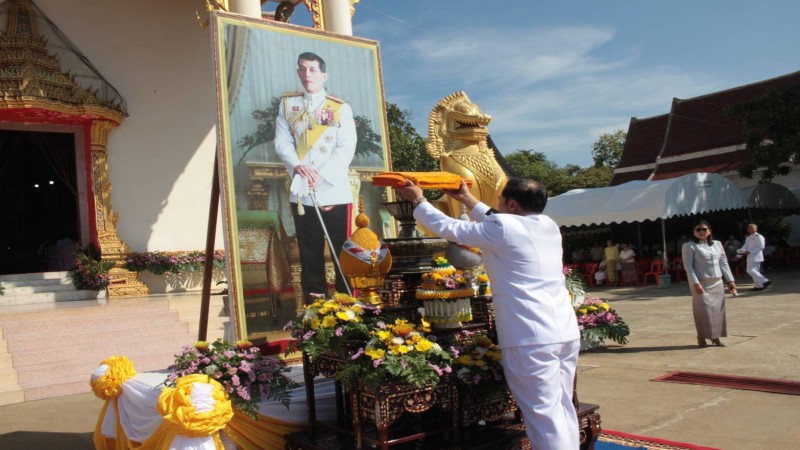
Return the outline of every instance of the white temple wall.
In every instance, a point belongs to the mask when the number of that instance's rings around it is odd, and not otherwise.
[[[165,1],[161,0],[83,0],[79,2],[66,2],[62,0],[35,0],[35,2],[126,100],[129,117],[110,133],[108,145],[109,176],[112,187],[112,208],[119,213],[118,236],[134,251],[156,251],[201,250],[205,248],[214,155],[216,144],[216,103],[210,28],[202,29],[195,20],[195,10],[205,17],[204,1],[200,0]],[[223,229],[218,219],[215,248],[223,248]]]

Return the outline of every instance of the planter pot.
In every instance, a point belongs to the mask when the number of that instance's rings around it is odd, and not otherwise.
[[[602,348],[605,348],[605,343],[601,341],[600,343],[584,340],[586,339],[581,338],[580,345],[580,351],[585,351]]]

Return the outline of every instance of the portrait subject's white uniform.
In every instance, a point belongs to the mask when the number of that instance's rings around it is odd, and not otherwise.
[[[457,243],[481,248],[486,271],[491,279],[498,340],[503,352],[502,362],[509,387],[522,411],[527,433],[535,449],[573,450],[579,448],[579,432],[576,412],[572,403],[573,384],[578,355],[580,334],[575,314],[570,302],[563,273],[561,235],[557,224],[545,215],[486,214],[490,207],[480,202],[469,214],[475,222],[456,220],[445,215],[427,202],[422,202],[414,211],[414,218],[436,235]]]
[[[349,178],[349,166],[354,156],[357,139],[355,124],[351,107],[341,100],[326,94],[325,89],[313,94],[300,92],[283,94],[276,119],[275,146],[276,153],[285,165],[291,179],[297,165],[306,165],[318,171],[323,180],[316,188],[317,200],[321,206],[354,203]],[[300,200],[293,193],[289,201],[311,206],[313,202],[309,196],[303,196]]]

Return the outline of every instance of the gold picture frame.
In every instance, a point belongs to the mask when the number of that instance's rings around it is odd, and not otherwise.
[[[228,264],[228,293],[231,304],[231,319],[237,338],[257,342],[282,340],[289,336],[281,329],[303,307],[304,299],[298,292],[300,267],[296,258],[295,231],[287,187],[290,182],[286,166],[274,147],[278,109],[292,91],[304,92],[299,80],[298,56],[311,52],[324,58],[327,67],[325,89],[337,101],[351,106],[357,137],[353,158],[349,165],[349,178],[355,206],[359,196],[364,198],[365,209],[371,220],[371,229],[383,237],[395,236],[394,221],[379,203],[392,199],[385,189],[371,186],[372,175],[391,169],[385,101],[378,43],[374,41],[271,21],[215,11],[211,15],[218,108],[218,159],[226,252]],[[350,210],[351,221],[357,211]],[[328,280],[333,275],[329,266]]]

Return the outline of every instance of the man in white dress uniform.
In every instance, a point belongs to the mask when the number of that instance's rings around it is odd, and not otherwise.
[[[742,247],[737,253],[747,255],[747,261],[746,272],[752,277],[755,286],[750,290],[757,291],[761,291],[773,284],[768,279],[761,274],[760,269],[761,264],[764,260],[763,252],[766,242],[764,237],[758,233],[758,228],[756,224],[749,224],[747,230],[748,234]]]
[[[352,109],[342,100],[326,93],[325,84],[328,78],[326,63],[322,58],[310,51],[298,55],[297,74],[303,87],[303,91],[283,93],[276,122],[275,143],[276,152],[286,167],[291,180],[290,201],[300,254],[302,290],[308,304],[313,294],[327,295],[324,254],[325,246],[324,232],[314,209],[311,191],[315,193],[333,247],[338,254],[347,236],[347,228],[353,197],[349,179],[349,166],[354,156],[357,139]],[[338,272],[336,278],[336,289],[340,292],[346,292],[344,281]]]
[[[491,280],[499,345],[502,349],[502,363],[509,387],[522,413],[527,434],[536,450],[574,450],[579,448],[579,430],[576,411],[572,402],[574,379],[580,343],[580,335],[576,319],[565,285],[562,262],[562,241],[558,224],[542,213],[547,201],[546,187],[530,178],[511,178],[507,183],[499,199],[498,211],[491,209],[471,195],[465,183],[456,191],[447,191],[448,195],[466,205],[474,222],[458,220],[448,217],[425,200],[419,187],[412,184],[398,190],[403,197],[415,203],[414,218],[437,236],[460,244],[481,248],[486,271]]]

